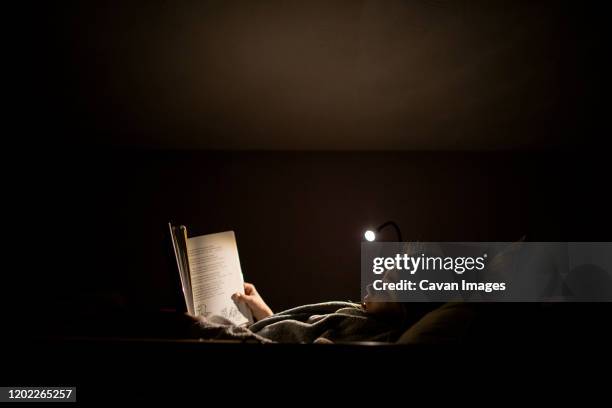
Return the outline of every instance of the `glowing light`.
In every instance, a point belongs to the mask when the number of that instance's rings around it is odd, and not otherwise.
[[[375,232],[371,230],[367,230],[364,234],[365,239],[370,242],[374,241],[376,237]]]

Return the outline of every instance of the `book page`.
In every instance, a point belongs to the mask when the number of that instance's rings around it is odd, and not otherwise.
[[[253,321],[251,313],[247,306],[242,304],[238,307],[231,297],[236,292],[244,293],[244,284],[234,232],[227,231],[219,233],[195,237],[187,239],[187,249],[193,296],[194,307],[196,316],[205,316],[216,315],[221,316],[238,325]]]

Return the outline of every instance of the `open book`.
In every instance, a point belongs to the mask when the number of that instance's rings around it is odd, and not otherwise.
[[[237,325],[252,323],[253,319],[250,309],[244,304],[234,302],[230,297],[237,292],[244,293],[244,284],[234,232],[230,231],[188,238],[186,226],[174,226],[168,223],[184,296],[188,313],[194,316],[207,316],[216,315],[224,317]]]

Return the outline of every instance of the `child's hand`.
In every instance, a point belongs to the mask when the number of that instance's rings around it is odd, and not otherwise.
[[[240,301],[246,304],[251,310],[256,321],[260,320],[273,314],[272,310],[271,310],[258,293],[254,285],[250,283],[244,282],[244,294],[240,293],[235,293],[231,298],[235,301]]]

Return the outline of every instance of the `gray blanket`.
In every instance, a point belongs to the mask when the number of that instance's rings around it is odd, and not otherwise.
[[[278,313],[245,327],[239,327],[220,317],[215,316],[208,318],[198,317],[195,329],[195,335],[202,338],[224,340],[238,340],[265,343],[275,342],[292,343],[326,343],[364,341],[389,342],[395,342],[405,329],[384,320],[378,319],[368,314],[357,304],[345,302],[326,302],[322,303],[301,306]]]

